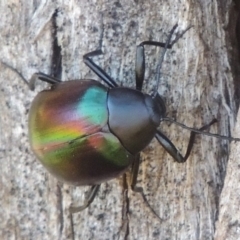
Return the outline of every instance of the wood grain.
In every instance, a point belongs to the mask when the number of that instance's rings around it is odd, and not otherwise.
[[[175,163],[155,140],[141,153],[142,162],[137,185],[142,187],[149,203],[162,220],[155,217],[143,200],[140,195],[129,190],[124,177],[102,184],[100,191],[93,204],[86,210],[73,216],[72,221],[68,209],[71,204],[81,205],[88,187],[76,188],[59,183],[37,162],[29,147],[27,123],[30,104],[36,94],[48,84],[38,83],[35,92],[29,91],[26,85],[15,72],[0,63],[1,108],[0,121],[0,196],[0,239],[7,239],[147,239],[238,239],[240,213],[239,208],[239,154],[233,151],[228,165],[230,146],[229,141],[223,141],[204,136],[198,136],[189,160],[183,164]],[[56,11],[56,41],[61,48],[62,60],[62,80],[90,78],[99,79],[83,64],[82,55],[98,48],[101,38],[104,55],[95,60],[121,85],[134,87],[135,75],[134,70],[136,45],[145,40],[165,41],[167,34],[177,22],[179,26],[177,32],[181,32],[189,26],[194,25],[166,55],[162,70],[162,76],[159,92],[165,99],[168,115],[189,126],[200,127],[217,117],[218,123],[211,128],[211,132],[229,135],[235,125],[239,102],[238,45],[236,36],[237,8],[231,0],[220,0],[216,1],[204,0],[193,1],[187,0],[173,1],[157,0],[111,1],[55,0],[30,1],[2,0],[0,4],[0,61],[14,67],[28,80],[34,72],[51,73],[54,35],[52,17]],[[150,92],[154,88],[156,80],[156,65],[162,50],[154,47],[147,47],[147,69],[145,77],[144,92]],[[189,136],[189,132],[171,124],[162,123],[161,128],[184,154]],[[240,137],[240,130],[235,130],[232,135]],[[235,142],[231,148],[239,149],[239,144]]]

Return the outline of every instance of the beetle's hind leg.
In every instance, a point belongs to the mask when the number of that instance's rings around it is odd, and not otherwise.
[[[35,85],[36,80],[40,80],[46,82],[50,84],[55,84],[61,82],[61,80],[57,79],[46,74],[42,73],[38,72],[40,73],[34,73],[28,83],[29,88],[34,91]]]
[[[61,82],[60,80],[43,73],[34,73],[29,81],[26,80],[23,75],[14,68],[9,65],[6,63],[1,61],[1,64],[5,65],[6,67],[10,69],[14,72],[27,84],[30,89],[30,90],[34,90],[35,86],[35,84],[36,80],[40,80],[46,82],[50,84],[55,84]]]
[[[72,205],[69,209],[70,213],[76,213],[82,211],[88,207],[93,201],[100,187],[100,185],[93,185],[90,190],[86,198],[85,199],[84,203],[82,206],[76,207],[72,207]]]
[[[145,203],[154,215],[161,221],[163,221],[162,220],[151,206],[148,201],[143,191],[143,189],[142,187],[138,187],[136,186],[139,169],[140,161],[140,153],[138,153],[135,157],[135,158],[132,165],[131,173],[131,177],[130,182],[132,191],[137,192],[141,194],[143,199]]]

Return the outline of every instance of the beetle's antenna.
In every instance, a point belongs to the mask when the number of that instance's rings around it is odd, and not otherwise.
[[[168,38],[165,44],[163,52],[161,55],[157,68],[157,78],[156,76],[157,80],[156,89],[155,88],[154,98],[155,98],[158,92],[159,83],[160,83],[161,68],[164,58],[166,52],[168,47],[170,44],[172,36],[174,32],[178,25],[177,23],[175,26],[174,24],[174,26],[170,32],[168,36]]]
[[[162,118],[161,121],[168,121],[176,124],[177,125],[182,127],[183,128],[191,131],[197,133],[209,136],[221,139],[223,139],[231,141],[240,141],[240,138],[235,138],[221,135],[212,133],[204,132],[204,131],[189,127],[183,124],[178,122],[171,118],[165,117],[166,118]],[[209,125],[210,125],[214,122],[218,122],[217,121],[215,118]]]

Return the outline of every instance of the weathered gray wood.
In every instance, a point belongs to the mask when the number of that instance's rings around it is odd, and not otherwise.
[[[240,179],[240,173],[239,169],[240,163],[240,149],[238,143],[233,143],[231,147],[231,153],[229,159],[226,177],[224,181],[224,187],[222,193],[221,192],[220,204],[219,208],[220,210],[218,222],[216,224],[216,228],[215,239],[219,240],[232,239],[239,239],[239,232],[240,226],[239,219],[240,205],[239,207],[240,193],[239,185]],[[240,117],[238,112],[238,121],[235,127],[234,134],[239,136],[240,132],[240,123],[239,121]]]
[[[237,107],[234,94],[237,87],[234,83],[236,75],[233,58],[235,49],[234,34],[237,13],[231,0],[214,1],[206,0],[192,1],[188,0],[174,1],[157,0],[147,1],[114,1],[48,1],[27,1],[1,0],[0,5],[0,60],[17,69],[28,80],[34,72],[40,71],[50,73],[52,49],[52,31],[51,18],[56,9],[60,10],[57,18],[58,30],[57,37],[62,50],[63,79],[98,78],[82,63],[82,54],[97,49],[102,34],[104,55],[96,61],[120,84],[127,86],[134,86],[135,46],[143,40],[165,41],[167,34],[175,23],[179,24],[178,33],[190,25],[194,25],[167,54],[162,71],[162,77],[159,92],[166,100],[168,115],[187,125],[199,127],[217,117],[218,123],[211,128],[211,132],[227,135],[234,126]],[[75,239],[214,239],[238,239],[240,213],[238,207],[239,189],[236,175],[238,168],[238,153],[233,153],[223,193],[222,189],[225,179],[229,150],[229,142],[198,135],[191,157],[185,164],[176,164],[155,140],[143,151],[139,185],[142,186],[150,204],[160,217],[162,222],[154,216],[144,202],[139,194],[126,191],[123,186],[123,178],[116,179],[102,185],[100,192],[89,209],[73,216],[73,230]],[[85,192],[88,188],[75,188],[59,183],[43,169],[32,154],[28,144],[27,129],[27,116],[30,103],[39,90],[47,85],[40,83],[35,91],[31,92],[16,73],[0,64],[1,107],[0,122],[0,187],[0,239],[73,239],[68,207],[73,203],[77,205],[83,202]],[[147,53],[147,65],[145,91],[149,93],[154,86],[157,60],[161,50],[149,46]],[[189,132],[163,122],[162,129],[183,153],[186,149]],[[221,211],[219,223],[215,224]],[[222,199],[219,208],[220,195]]]

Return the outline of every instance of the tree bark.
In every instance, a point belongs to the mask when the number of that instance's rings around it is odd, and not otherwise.
[[[0,239],[162,239],[238,239],[240,213],[239,208],[239,155],[237,151],[240,144],[201,135],[197,136],[192,153],[186,163],[176,163],[155,140],[141,153],[141,163],[138,183],[143,189],[149,204],[160,218],[156,217],[139,193],[132,192],[128,186],[128,174],[101,185],[100,191],[92,205],[84,211],[71,216],[68,209],[71,204],[82,205],[87,187],[74,187],[59,183],[41,166],[30,150],[28,139],[28,111],[34,96],[48,85],[40,82],[34,92],[30,91],[21,77],[6,64],[15,69],[28,80],[34,72],[53,73],[57,63],[56,41],[61,50],[62,60],[62,80],[91,78],[99,79],[82,61],[83,54],[98,49],[101,41],[104,55],[95,60],[120,86],[135,87],[135,55],[136,45],[145,40],[151,40],[165,42],[167,35],[174,25],[178,23],[177,33],[184,31],[189,25],[193,27],[167,52],[161,71],[161,82],[158,90],[166,103],[167,115],[186,125],[199,128],[215,118],[219,121],[208,131],[222,135],[240,137],[239,116],[236,129],[232,131],[235,125],[239,102],[239,53],[238,4],[228,0],[169,1],[161,0],[144,1],[140,0],[128,1],[58,1],[17,1],[0,1],[0,62],[1,109],[0,122],[1,197],[0,202]],[[146,58],[146,71],[143,92],[150,93],[156,85],[156,68],[162,49],[155,47],[147,47]],[[161,129],[173,142],[184,155],[188,143],[189,132],[169,123],[161,123]]]

